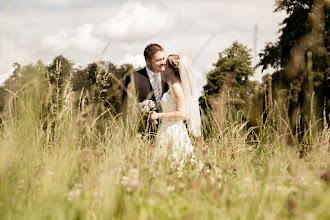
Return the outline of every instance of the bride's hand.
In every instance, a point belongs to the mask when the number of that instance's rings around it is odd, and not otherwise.
[[[149,118],[153,120],[155,120],[159,118],[158,115],[158,113],[154,112],[153,112],[149,114]]]

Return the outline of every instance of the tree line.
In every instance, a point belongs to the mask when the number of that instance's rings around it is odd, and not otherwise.
[[[268,42],[262,52],[258,66],[262,67],[264,75],[261,82],[251,80],[256,68],[252,66],[252,59],[251,50],[244,45],[236,41],[219,53],[219,59],[213,64],[214,68],[207,74],[207,83],[204,87],[204,94],[200,98],[200,106],[204,113],[210,111],[216,113],[221,117],[225,117],[230,112],[235,114],[239,113],[242,120],[247,122],[251,127],[257,127],[266,122],[270,122],[285,134],[290,134],[290,139],[302,140],[312,126],[316,131],[329,124],[330,95],[330,53],[329,36],[330,10],[329,1],[317,0],[278,1],[275,12],[284,11],[288,14],[280,26],[278,40],[274,42]],[[52,64],[46,65],[39,61],[35,64],[30,64],[25,66],[15,63],[13,72],[0,88],[0,112],[4,113],[7,106],[12,105],[14,97],[19,98],[20,91],[28,89],[38,82],[38,88],[36,100],[43,100],[41,114],[55,114],[66,105],[69,98],[75,109],[87,111],[83,106],[98,106],[100,113],[106,110],[115,115],[120,113],[122,89],[125,77],[135,71],[131,64],[124,64],[118,67],[109,61],[103,61],[91,63],[84,68],[74,68],[74,63],[61,55],[54,58]],[[267,73],[269,66],[274,68],[275,72],[271,74]],[[275,120],[284,122],[284,126],[279,124]]]

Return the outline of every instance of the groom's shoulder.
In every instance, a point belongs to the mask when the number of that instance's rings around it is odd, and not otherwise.
[[[142,68],[136,71],[135,73],[139,74],[143,74],[143,75],[147,74],[146,68],[144,68],[146,67]]]
[[[148,74],[146,70],[146,68],[141,68],[143,69],[140,69],[134,72],[134,77],[136,78],[137,77],[141,78],[140,77],[144,78],[146,78],[144,77],[149,78],[148,75]]]

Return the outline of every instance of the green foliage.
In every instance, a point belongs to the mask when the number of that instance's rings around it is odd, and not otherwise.
[[[267,43],[266,47],[260,55],[261,59],[259,64],[264,71],[270,66],[278,70],[274,73],[272,85],[274,97],[274,101],[278,103],[285,103],[286,106],[279,106],[283,109],[287,109],[288,118],[294,133],[299,126],[300,128],[299,133],[305,131],[310,125],[324,116],[329,120],[330,106],[329,96],[330,92],[330,77],[329,72],[330,64],[329,60],[330,54],[330,36],[329,32],[330,26],[330,4],[326,1],[299,0],[291,1],[287,0],[277,1],[276,12],[281,11],[285,11],[288,15],[283,21],[279,31],[280,35],[277,43]],[[284,93],[288,93],[286,97],[280,95]]]
[[[47,67],[47,69],[49,80],[51,84],[55,84],[59,86],[60,87],[62,87],[64,82],[68,80],[73,71],[73,67],[74,63],[70,61],[61,55],[54,58],[52,63]]]
[[[27,106],[31,106],[32,110],[40,114],[44,111],[43,106],[44,101],[45,97],[45,91],[48,86],[48,82],[44,75],[45,65],[39,60],[36,65],[30,64],[23,67],[16,63],[14,65],[15,69],[12,75],[4,82],[4,86],[2,87],[4,102],[3,111],[11,111],[15,115],[23,105]],[[25,103],[21,103],[24,98],[26,101]]]
[[[130,72],[134,71],[133,65],[129,64],[124,64],[119,67],[115,66],[112,62],[99,62],[88,65],[85,71],[87,72],[88,76],[88,80],[90,84],[91,94],[94,100],[98,101],[103,103],[105,107],[110,108],[110,112],[117,113],[120,111],[121,103],[121,98],[123,86],[125,78]]]
[[[207,83],[204,87],[204,92],[205,96],[200,99],[201,104],[205,109],[206,105],[213,107],[212,106],[216,98],[218,98],[221,92],[229,94],[231,103],[239,106],[239,109],[243,109],[248,105],[249,99],[252,94],[253,90],[253,84],[249,81],[249,77],[253,75],[254,71],[251,65],[252,64],[250,51],[247,47],[243,45],[238,42],[234,42],[231,46],[227,48],[223,51],[219,53],[219,58],[217,62],[213,64],[214,69],[210,71],[207,75]]]
[[[34,103],[38,117],[43,123],[42,129],[47,130],[47,142],[57,139],[55,133],[58,133],[59,125],[62,120],[70,115],[79,115],[82,131],[86,129],[90,124],[96,123],[99,132],[105,132],[103,123],[98,122],[102,119],[107,120],[110,118],[107,112],[118,113],[120,108],[123,83],[125,76],[134,70],[131,64],[127,64],[117,67],[110,62],[103,62],[93,63],[89,65],[84,69],[80,68],[74,69],[73,67],[74,63],[62,56],[57,56],[50,65],[46,66],[40,61],[35,64],[30,64],[25,66],[15,63],[13,72],[0,89],[0,123],[9,119],[3,118],[10,112],[11,117],[16,117],[17,110],[21,107],[22,94],[27,95],[31,101],[27,103]],[[93,117],[98,117],[100,120],[95,121]]]

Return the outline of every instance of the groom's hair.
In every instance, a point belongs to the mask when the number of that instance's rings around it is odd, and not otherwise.
[[[150,60],[151,60],[156,52],[160,51],[164,51],[163,47],[157,44],[153,43],[154,44],[150,44],[145,48],[144,53],[145,60],[149,59]]]

